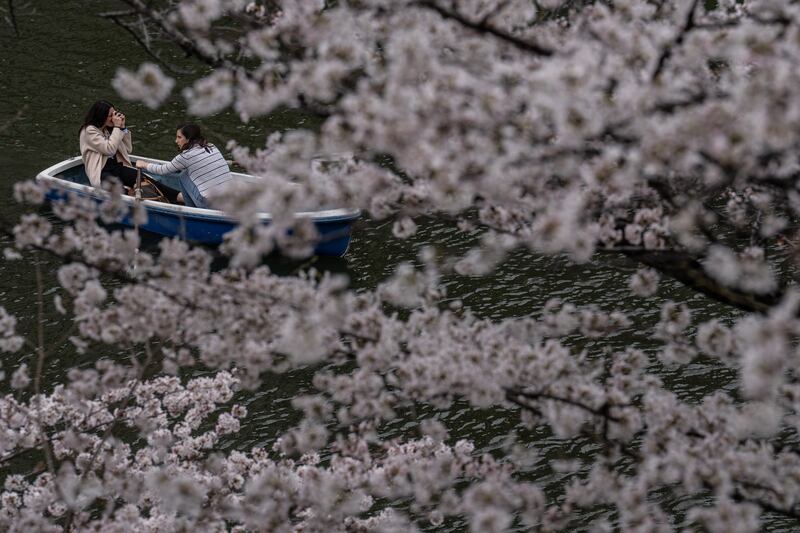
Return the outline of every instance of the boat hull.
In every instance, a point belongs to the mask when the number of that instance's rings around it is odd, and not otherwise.
[[[140,225],[140,229],[163,236],[180,238],[190,242],[211,245],[219,245],[223,240],[225,235],[236,228],[238,222],[219,210],[195,208],[145,200],[141,202],[147,213],[147,223]],[[360,211],[355,209],[332,209],[328,210],[297,213],[296,216],[310,219],[314,224],[320,236],[314,250],[315,255],[330,256],[343,256],[350,245],[352,224],[360,215]],[[43,171],[37,176],[37,181],[50,185],[47,195],[48,200],[57,201],[65,199],[69,193],[91,198],[99,202],[109,194],[82,183],[86,179],[81,158],[76,157],[57,164]],[[125,196],[121,199],[130,206],[131,210],[119,223],[133,228],[132,211],[136,199]],[[259,214],[261,222],[268,225],[271,221],[270,214]],[[257,179],[252,176],[241,174],[233,174],[249,180]],[[160,162],[152,159],[145,159],[151,162]]]

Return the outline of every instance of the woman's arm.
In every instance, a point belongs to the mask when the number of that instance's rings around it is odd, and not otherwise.
[[[114,120],[114,125],[122,130],[124,135],[119,150],[123,155],[126,163],[130,164],[128,156],[132,150],[132,139],[131,134],[126,125],[126,118],[124,114],[118,111]]]
[[[87,126],[82,133],[87,148],[112,158],[118,150],[126,135],[122,130],[115,128],[107,139],[99,129],[93,126]]]
[[[184,154],[178,154],[172,161],[162,164],[145,163],[142,161],[137,161],[136,167],[143,168],[149,172],[161,175],[182,171],[188,167],[188,163],[183,155]]]

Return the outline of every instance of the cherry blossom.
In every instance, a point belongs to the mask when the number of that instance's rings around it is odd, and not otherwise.
[[[160,106],[170,94],[175,82],[164,74],[160,67],[152,63],[143,63],[135,73],[123,68],[119,68],[112,84],[115,90],[126,100],[141,101],[149,107],[154,109]]]
[[[245,122],[290,105],[319,116],[319,127],[271,134],[262,146],[226,145],[235,160],[259,179],[240,184],[213,201],[241,223],[220,248],[229,264],[214,269],[210,252],[167,238],[153,251],[141,251],[137,232],[104,227],[127,213],[118,183],[111,186],[100,205],[73,196],[52,206],[53,219],[36,212],[45,195],[35,184],[18,184],[13,195],[34,208],[6,231],[5,259],[19,261],[34,253],[59,258],[53,297],[37,281],[32,328],[0,306],[0,350],[24,358],[3,363],[10,390],[0,401],[0,460],[7,470],[0,501],[2,529],[359,531],[431,529],[457,523],[472,531],[542,529],[759,531],[777,517],[795,523],[800,517],[800,462],[796,449],[800,390],[796,382],[800,300],[791,285],[797,271],[798,81],[800,7],[784,0],[583,3],[537,0],[274,2],[176,0],[161,6],[141,0],[120,0],[130,11],[131,28],[177,46],[206,68],[181,92],[191,114],[205,117],[231,109]],[[488,276],[513,254],[560,254],[573,263],[636,261],[642,265],[628,280],[638,309],[606,308],[554,298],[518,317],[489,320],[462,302],[449,302],[446,279]],[[390,219],[393,238],[408,239],[432,217],[469,239],[470,248],[452,256],[429,247],[397,265],[385,280],[355,291],[344,276],[307,268],[292,276],[277,276],[260,260],[276,249],[293,258],[308,258],[319,235],[295,212],[329,206],[358,207],[375,220]],[[308,388],[291,402],[299,419],[266,447],[222,452],[222,442],[246,423],[247,408],[239,402],[265,379],[300,368],[310,372]],[[72,321],[64,339],[96,359],[46,384],[41,369],[53,353],[36,334],[46,300]],[[499,448],[485,453],[442,416],[455,403],[475,412],[502,411],[514,425]],[[113,83],[120,96],[157,107],[167,99],[175,82],[150,63],[135,72],[120,69]],[[720,301],[719,315],[698,313],[665,278]],[[706,392],[686,391],[697,365],[719,365],[719,380]],[[544,434],[580,457],[542,458],[528,434]],[[426,416],[399,434],[391,430],[409,412],[424,407]],[[262,210],[275,215],[270,227],[256,222]],[[32,470],[25,456],[42,456],[44,466]]]

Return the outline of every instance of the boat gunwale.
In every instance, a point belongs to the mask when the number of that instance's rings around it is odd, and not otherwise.
[[[66,190],[70,190],[98,198],[107,198],[109,193],[91,186],[77,183],[57,177],[56,174],[83,164],[81,156],[76,156],[55,164],[41,171],[36,177],[37,182],[48,181]],[[195,219],[219,220],[229,222],[236,222],[235,218],[220,210],[185,206],[149,200],[138,200],[149,210],[155,211],[176,216],[189,216]],[[327,222],[348,221],[357,219],[361,213],[358,208],[339,208],[315,211],[295,212],[294,217],[305,218],[318,222]],[[142,160],[159,164],[166,162],[161,160],[140,156],[131,155],[131,161]],[[127,204],[133,205],[137,201],[134,197],[123,195],[122,200]],[[268,213],[258,213],[259,220],[266,221],[271,221],[273,217]],[[252,178],[255,176],[232,172],[233,177],[239,176]]]

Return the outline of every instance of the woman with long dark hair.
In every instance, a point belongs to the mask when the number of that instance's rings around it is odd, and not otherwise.
[[[88,111],[80,130],[80,149],[86,172],[92,186],[99,187],[104,179],[115,175],[124,185],[131,187],[135,185],[137,172],[132,166],[129,156],[132,148],[131,132],[127,129],[125,115],[120,112],[110,103],[104,100],[95,101]]]
[[[175,142],[180,152],[172,161],[159,165],[137,160],[136,166],[154,174],[168,174],[179,173],[183,201],[187,206],[208,208],[208,197],[214,194],[232,179],[228,165],[222,154],[214,145],[207,142],[203,136],[199,125],[188,123],[178,127]]]

